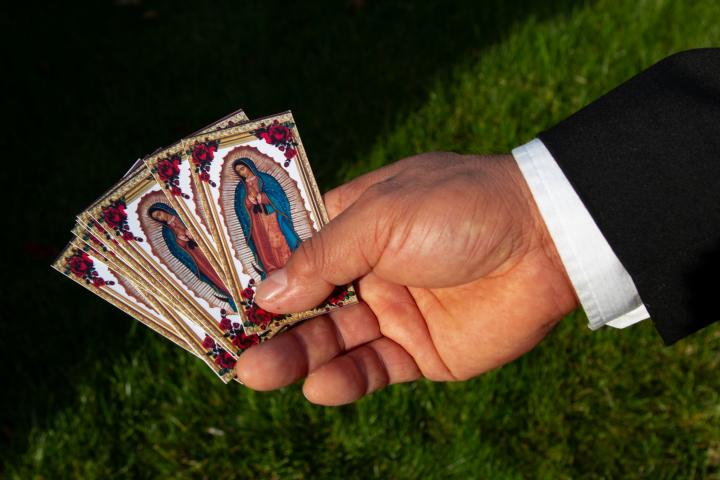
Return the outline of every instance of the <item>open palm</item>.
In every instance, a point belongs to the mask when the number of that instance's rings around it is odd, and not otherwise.
[[[409,158],[360,177],[327,193],[325,200],[332,220],[322,231],[303,243],[282,271],[274,272],[257,288],[257,302],[265,309],[280,313],[304,310],[321,303],[335,286],[355,281],[360,303],[311,320],[243,354],[236,366],[239,378],[249,387],[261,390],[279,388],[307,376],[303,391],[310,401],[327,405],[348,403],[389,384],[410,381],[423,377],[433,380],[463,380],[511,361],[534,347],[561,318],[577,306],[577,300],[519,170],[511,156],[463,156],[447,153],[432,153]]]

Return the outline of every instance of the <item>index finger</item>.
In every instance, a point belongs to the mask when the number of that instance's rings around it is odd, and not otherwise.
[[[378,323],[372,311],[366,304],[361,302],[310,320],[266,342],[249,349],[241,355],[235,367],[239,379],[250,388],[263,391],[279,388],[295,382],[347,350],[381,337]]]

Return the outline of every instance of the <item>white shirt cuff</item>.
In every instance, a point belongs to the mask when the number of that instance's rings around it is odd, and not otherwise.
[[[530,189],[581,304],[589,320],[589,328],[595,330],[605,325],[617,328],[623,328],[650,317],[630,276],[610,247],[591,216],[548,150],[538,138],[514,149],[512,153]]]

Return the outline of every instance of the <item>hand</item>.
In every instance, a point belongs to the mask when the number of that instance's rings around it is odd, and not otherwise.
[[[239,378],[250,388],[265,390],[278,388],[307,376],[303,391],[310,401],[328,406],[348,403],[389,384],[411,381],[422,377],[439,381],[465,380],[500,366],[531,350],[561,318],[576,308],[578,301],[519,169],[511,156],[464,156],[447,153],[434,153],[411,157],[358,178],[329,192],[325,199],[332,221],[321,231],[302,244],[283,269],[274,272],[257,288],[256,300],[263,309],[280,313],[305,310],[321,303],[335,286],[356,281],[360,303],[314,319],[242,354],[236,367]]]
[[[177,234],[178,241],[179,240],[183,242],[193,242],[194,244],[193,238],[189,230],[186,229],[182,232]],[[191,245],[190,248],[194,248]]]

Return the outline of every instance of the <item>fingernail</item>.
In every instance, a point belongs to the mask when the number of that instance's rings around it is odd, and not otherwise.
[[[256,290],[256,299],[268,301],[273,301],[281,297],[287,288],[288,282],[287,273],[285,269],[277,270],[269,274],[258,286]]]

